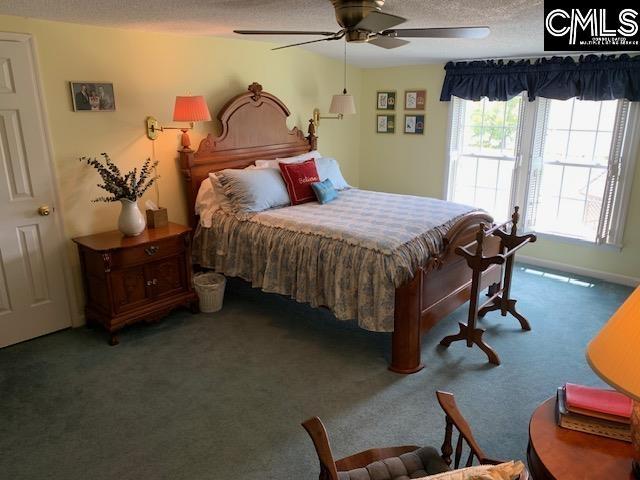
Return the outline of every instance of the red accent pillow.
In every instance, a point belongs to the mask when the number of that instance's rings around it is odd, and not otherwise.
[[[279,163],[283,178],[285,182],[292,205],[295,205],[316,200],[311,184],[319,181],[319,177],[316,166],[315,161],[311,159],[304,162],[298,163]]]

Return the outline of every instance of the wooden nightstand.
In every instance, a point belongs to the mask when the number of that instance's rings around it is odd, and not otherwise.
[[[86,300],[85,314],[87,324],[101,324],[110,334],[110,345],[118,344],[118,333],[124,326],[141,321],[157,321],[176,307],[187,306],[197,313],[197,297],[193,289],[191,279],[191,253],[190,248],[191,228],[170,223],[166,227],[147,229],[137,237],[124,237],[118,230],[74,238],[74,242],[78,245]]]
[[[633,480],[631,465],[633,451],[630,443],[571,430],[557,426],[555,416],[556,398],[552,397],[538,407],[531,418],[529,430],[529,444],[527,454],[530,471],[534,480],[614,480]]]

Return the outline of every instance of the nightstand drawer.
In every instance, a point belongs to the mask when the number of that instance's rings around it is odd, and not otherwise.
[[[182,235],[174,237],[152,242],[142,245],[123,249],[119,249],[112,252],[112,268],[116,268],[145,263],[169,256],[178,254],[185,250],[185,243]]]

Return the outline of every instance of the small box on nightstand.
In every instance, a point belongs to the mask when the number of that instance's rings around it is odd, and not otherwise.
[[[160,206],[157,210],[153,210],[149,209],[146,210],[146,222],[148,228],[155,228],[164,227],[168,225],[168,216],[167,209]]]

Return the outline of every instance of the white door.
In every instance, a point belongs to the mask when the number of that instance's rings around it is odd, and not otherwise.
[[[9,345],[71,326],[63,267],[64,244],[62,235],[55,218],[55,194],[42,112],[40,107],[35,65],[29,36],[0,34],[0,347]],[[49,215],[38,211],[40,207],[49,208]]]

